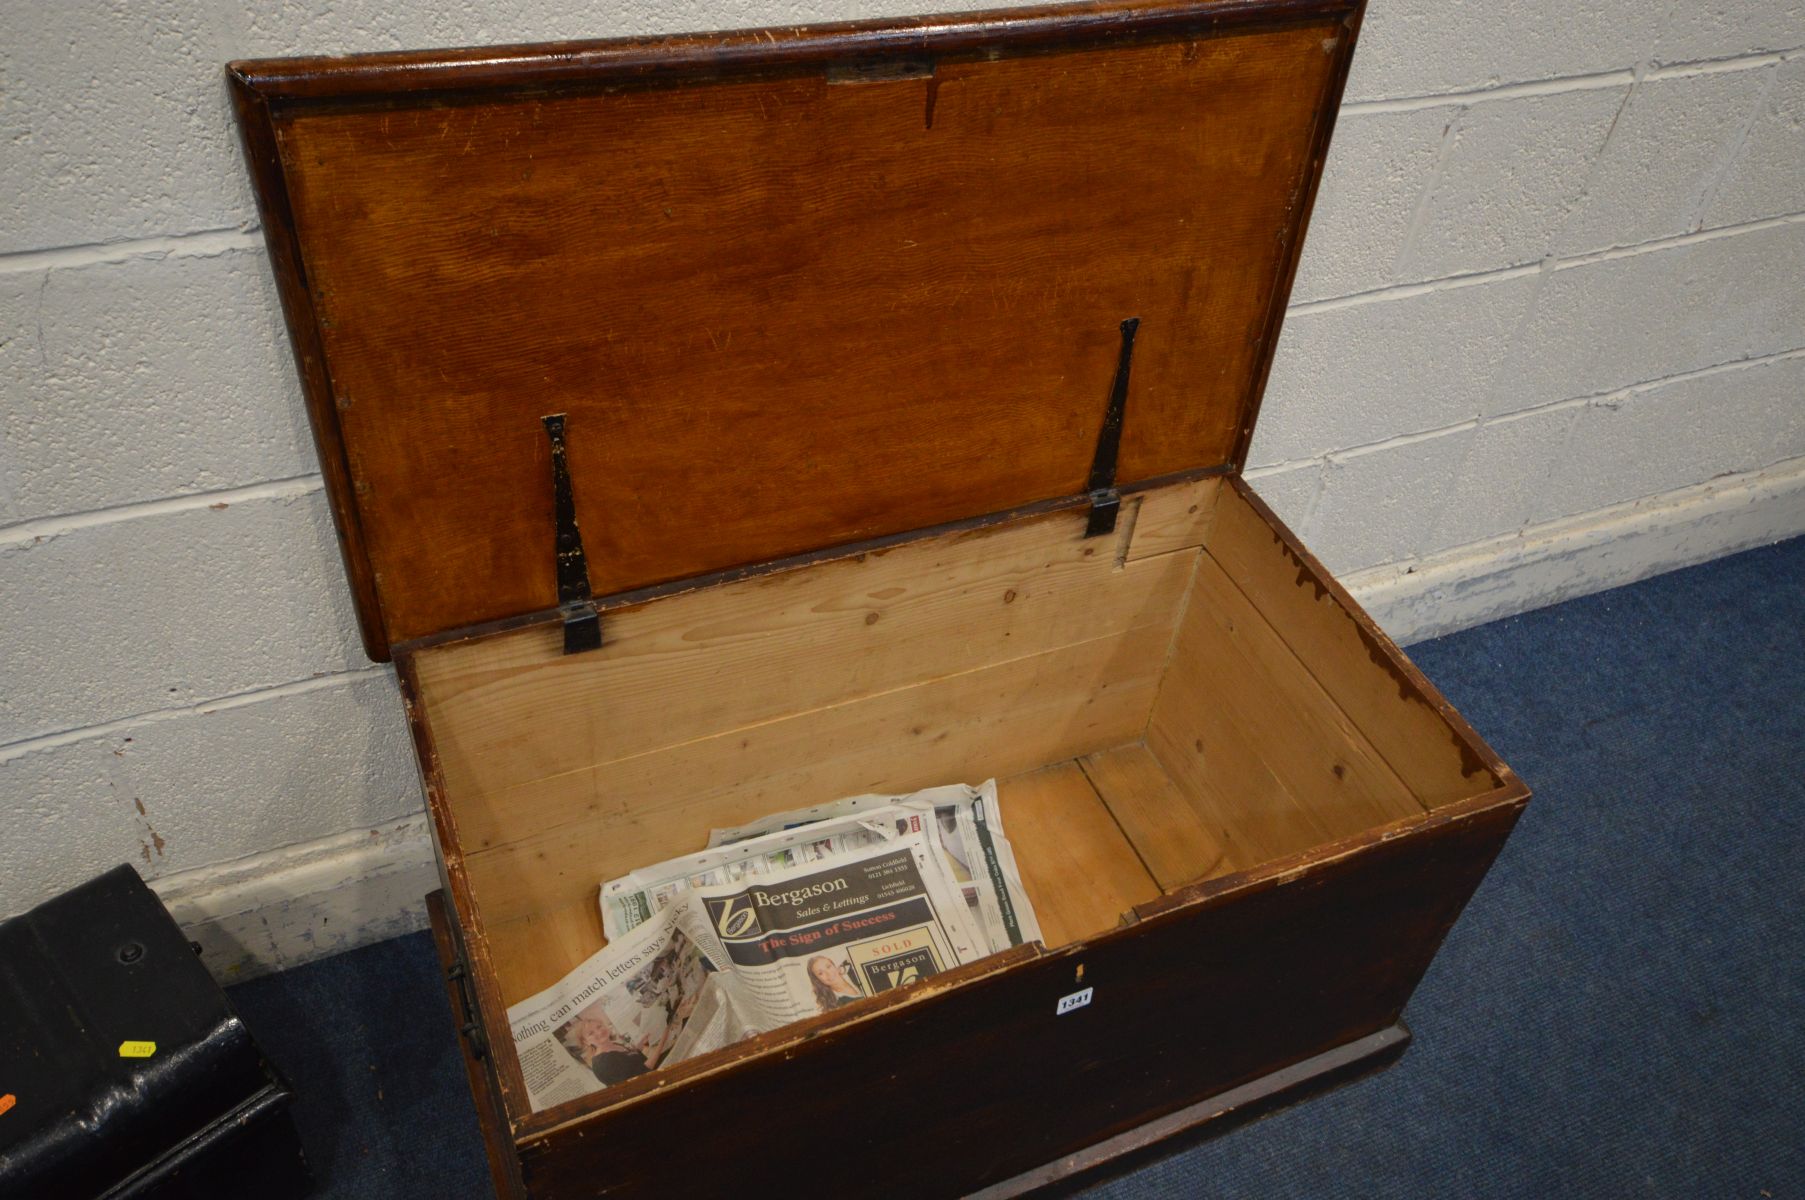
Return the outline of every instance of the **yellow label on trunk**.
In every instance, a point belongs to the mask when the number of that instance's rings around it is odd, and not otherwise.
[[[156,1043],[152,1041],[123,1041],[119,1047],[118,1052],[121,1058],[147,1058],[153,1056],[156,1050]]]

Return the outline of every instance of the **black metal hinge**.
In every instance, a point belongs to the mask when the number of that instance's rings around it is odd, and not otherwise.
[[[1087,487],[1091,505],[1085,534],[1087,538],[1114,532],[1120,507],[1120,495],[1115,485],[1119,449],[1135,338],[1140,322],[1139,317],[1130,317],[1120,323],[1121,342],[1115,376],[1103,423],[1099,433]]]
[[[564,653],[572,654],[599,648],[602,643],[601,619],[593,600],[585,553],[575,511],[574,498],[566,455],[565,430],[566,413],[543,416],[542,420],[551,443],[556,529],[555,555],[558,602],[563,621]]]

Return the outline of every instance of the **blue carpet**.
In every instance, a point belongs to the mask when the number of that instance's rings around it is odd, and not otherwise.
[[[1805,783],[1805,539],[1798,539],[1421,644],[1410,654],[1537,792],[1510,843],[1447,942],[1406,1013],[1416,1041],[1392,1069],[1090,1189],[1089,1200],[1147,1197],[1791,1198],[1805,1196]],[[457,1197],[489,1194],[482,1153],[429,944],[416,934],[232,989],[247,1023],[298,1085],[301,1134],[331,1197]]]
[[[293,1114],[322,1199],[445,1200],[494,1195],[440,971],[429,935],[419,932],[230,988],[228,995],[270,1059],[286,1074],[299,1096]]]

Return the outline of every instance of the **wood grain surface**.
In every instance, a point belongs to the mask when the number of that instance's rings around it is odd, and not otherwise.
[[[438,889],[425,897],[429,928],[447,992],[447,998],[454,1024],[459,1025],[458,1046],[463,1060],[490,1169],[490,1176],[497,1200],[527,1200],[511,1133],[497,1096],[487,1055],[480,1059],[472,1054],[470,1035],[461,1028],[469,1014],[465,1011],[465,992],[458,979],[468,977],[468,965],[460,955],[458,938],[454,930],[455,915],[449,911],[444,891]]]
[[[595,590],[602,595],[998,511],[1082,491],[1113,372],[1120,319],[1142,318],[1119,461],[1123,483],[1228,464],[1265,361],[1348,38],[1344,5],[1270,5],[1274,20],[1226,35],[1183,27],[1156,39],[1011,54],[1008,42],[875,69],[725,74],[685,85],[523,94],[505,91],[368,104],[275,103],[268,114],[282,169],[270,216],[290,215],[308,337],[323,448],[342,448],[344,481],[328,475],[378,600],[386,645],[554,605],[549,453],[539,417],[567,411],[570,467]]]
[[[1509,769],[1430,682],[1243,479],[1236,478],[1219,489],[1209,541],[1209,555],[1262,614],[1345,713],[1425,805],[1433,806],[1465,798],[1479,789],[1503,785]]]
[[[474,892],[488,921],[497,922],[593,897],[601,880],[694,848],[710,827],[745,823],[774,811],[869,792],[906,792],[955,780],[1013,774],[1135,739],[1145,725],[1170,630],[1142,628],[804,713],[471,799],[472,804],[508,814],[536,814],[544,819],[518,825],[509,841],[471,851],[466,862]]]
[[[416,658],[448,787],[466,809],[477,807],[476,798],[574,771],[1148,625],[1172,628],[1189,582],[1197,541],[1163,554],[1128,557],[1128,522],[1119,525],[1120,538],[1085,538],[1083,512],[1054,513],[999,528],[916,542],[858,560],[837,561],[680,595],[607,615],[608,641],[597,651],[566,657],[555,627],[523,629],[428,649]],[[494,823],[472,811],[460,826],[470,851],[553,822],[543,805],[496,813]],[[1156,537],[1162,547],[1181,542],[1166,532]],[[1156,511],[1173,505],[1149,497]]]
[[[1247,808],[1268,808],[1275,817],[1294,808],[1304,824],[1317,830],[1315,838],[1273,850],[1282,854],[1422,812],[1422,805],[1260,613],[1207,554],[1198,562],[1193,588],[1149,727],[1149,743],[1175,778],[1211,777],[1218,789],[1240,790],[1250,778],[1270,779],[1279,789],[1268,797],[1249,790]],[[1469,796],[1490,786],[1489,780],[1470,787]],[[1355,665],[1371,672],[1372,664],[1357,660]]]
[[[1075,762],[1064,762],[999,782],[998,804],[1046,946],[1054,949],[1115,928],[1132,909],[1160,895],[1161,889],[1085,774]]]
[[[1078,763],[1149,872],[1162,889],[1170,890],[1255,865],[1254,861],[1237,861],[1228,854],[1229,839],[1224,830],[1207,820],[1200,805],[1173,781],[1155,755],[1141,741],[1084,756]]]

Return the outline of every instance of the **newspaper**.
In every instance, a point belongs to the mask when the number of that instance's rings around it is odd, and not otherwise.
[[[609,944],[551,988],[509,1008],[508,1019],[531,1106],[537,1112],[670,1064],[737,1042],[755,1031],[744,1017],[730,976],[721,972],[723,960],[713,960],[679,922],[680,910],[668,909]]]
[[[913,816],[927,816],[944,872],[964,898],[986,951],[995,952],[1042,936],[1003,829],[993,780],[976,788],[954,784],[905,795],[866,795],[772,815],[750,825],[712,831],[708,850],[641,869],[604,885],[601,896],[604,930],[611,938],[645,919],[683,889],[756,877],[882,843],[905,831]]]
[[[941,874],[939,857],[921,820],[912,831],[862,851],[744,881],[697,888],[668,909],[710,954],[728,962],[743,991],[746,1011],[759,1028],[774,1028],[937,974],[989,952],[975,943],[964,926],[965,905]]]
[[[826,864],[904,839],[920,847],[924,858],[921,868],[925,880],[943,899],[959,901],[966,899],[940,846],[940,826],[932,806],[895,804],[863,808],[861,812],[757,837],[641,869],[604,885],[599,898],[605,935],[614,938],[694,890],[776,877],[811,864]],[[961,961],[993,951],[988,935],[969,902],[948,904],[943,919],[951,923],[949,933],[966,954]]]
[[[864,796],[773,816],[739,829],[715,831],[708,849],[634,872],[602,886],[599,901],[608,945],[551,988],[509,1009],[508,1017],[531,1104],[536,1112],[682,1060],[935,974],[1040,935],[1002,826],[993,781],[976,788],[947,786],[905,796]]]
[[[757,878],[883,844],[895,836],[896,829],[875,810],[805,829],[783,831],[726,847],[710,849],[640,869],[604,884],[599,898],[605,935],[612,940],[644,921],[693,888]],[[890,815],[897,817],[915,816],[900,808]]]
[[[1011,845],[1004,834],[994,779],[975,787],[952,785],[927,789],[907,795],[869,794],[767,816],[749,825],[711,831],[708,847],[715,848],[892,806],[931,809],[936,821],[937,844],[949,874],[963,893],[993,952],[1041,938],[1041,932],[1021,881]]]

